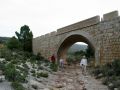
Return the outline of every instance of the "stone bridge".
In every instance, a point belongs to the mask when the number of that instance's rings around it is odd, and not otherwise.
[[[109,13],[104,14],[102,18],[100,20],[100,16],[96,16],[82,21],[76,23],[59,29],[58,30],[39,37],[34,38],[33,41],[33,50],[34,54],[37,54],[39,51],[45,58],[49,59],[49,57],[54,53],[59,61],[59,58],[63,58],[66,59],[66,53],[70,46],[77,42],[84,42],[86,43],[93,49],[95,58],[95,63],[98,64],[114,61],[112,60],[120,58],[120,16],[118,15],[118,11],[114,11]]]

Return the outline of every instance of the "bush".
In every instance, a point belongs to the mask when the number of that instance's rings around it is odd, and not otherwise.
[[[9,40],[7,44],[7,47],[10,49],[18,49],[20,46],[20,42],[18,41],[19,40],[14,37],[13,37],[10,39]]]
[[[44,69],[43,66],[38,66],[38,69],[43,70]]]
[[[11,81],[15,81],[16,80],[16,76],[18,73],[15,68],[15,67],[12,63],[8,63],[10,64],[6,65],[5,71],[5,75],[8,80]]]
[[[28,58],[29,58],[33,55],[32,54],[31,52],[26,52],[28,51],[24,52],[24,56]]]
[[[35,70],[33,69],[29,72],[34,73],[35,73]]]
[[[18,62],[18,60],[14,59],[10,62],[13,64],[17,64]]]
[[[107,85],[108,85],[108,78],[104,78],[102,81],[102,84]]]
[[[94,75],[97,76],[102,72],[101,68],[97,68],[93,70]]]
[[[36,63],[36,56],[34,55],[30,57],[30,62],[32,63]]]
[[[120,60],[116,59],[118,60],[114,60],[112,63],[112,67],[117,77],[118,76],[120,75]]]
[[[113,81],[113,84],[115,88],[118,88],[120,85],[120,80],[115,80],[117,81]]]
[[[45,58],[41,56],[41,53],[37,53],[36,58],[37,60],[41,60]]]
[[[48,73],[44,72],[40,72],[42,73],[37,73],[37,78],[43,77],[47,78],[48,77]]]
[[[19,68],[20,73],[24,74],[24,76],[27,76],[28,74],[28,69],[26,68],[21,67],[17,66],[16,67],[18,70]]]
[[[108,86],[110,90],[114,90],[114,88],[120,88],[120,60],[114,60],[113,62],[109,63],[106,64],[100,67],[95,68],[93,72],[95,76],[97,76],[98,78],[99,74],[103,74],[103,82],[101,82],[105,85],[109,85]]]
[[[23,85],[17,82],[12,82],[11,85],[14,89],[15,90],[24,90],[26,89],[22,86]]]
[[[5,63],[4,62],[0,62],[0,70],[3,70],[4,72],[5,68]]]
[[[58,69],[58,64],[52,63],[51,62],[50,67],[51,70],[56,72]]]
[[[22,76],[20,72],[16,70],[15,65],[11,63],[7,64],[9,65],[6,65],[5,71],[5,75],[8,80],[11,81],[25,82],[26,80],[26,75],[25,74],[23,75]]]
[[[36,77],[36,73],[32,73],[32,76],[35,77]]]
[[[69,55],[66,60],[68,64],[69,65],[73,63],[74,61],[74,57],[70,55]]]

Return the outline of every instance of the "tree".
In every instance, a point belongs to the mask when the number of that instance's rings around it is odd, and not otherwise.
[[[86,56],[87,58],[94,57],[94,52],[91,47],[87,46],[89,47],[86,49]]]
[[[17,41],[19,40],[14,37],[13,37],[11,38],[10,38],[7,44],[7,47],[10,49],[18,49],[20,45],[19,41]]]
[[[32,41],[33,37],[32,30],[31,32],[29,26],[25,25],[20,28],[20,33],[16,32],[15,31],[17,38],[18,36],[18,39],[20,42],[24,51],[32,52]]]

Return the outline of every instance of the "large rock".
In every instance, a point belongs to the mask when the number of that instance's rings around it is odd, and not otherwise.
[[[39,89],[43,89],[47,86],[42,83],[40,83],[34,80],[30,80],[30,84],[31,86],[35,86]]]

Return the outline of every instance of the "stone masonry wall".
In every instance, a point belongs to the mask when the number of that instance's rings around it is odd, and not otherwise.
[[[33,50],[34,54],[37,54],[39,52],[46,58],[48,59],[52,54],[56,54],[58,50],[61,43],[66,39],[67,35],[71,35],[75,33],[77,33],[84,36],[87,39],[93,44],[94,44],[95,52],[95,59],[100,60],[97,62],[102,63],[111,62],[112,60],[120,58],[120,18],[117,11],[114,11],[103,15],[103,17],[102,21],[100,21],[100,17],[98,16],[93,17],[89,19],[87,19],[83,21],[70,25],[59,29],[58,30],[47,34],[33,39]]]

